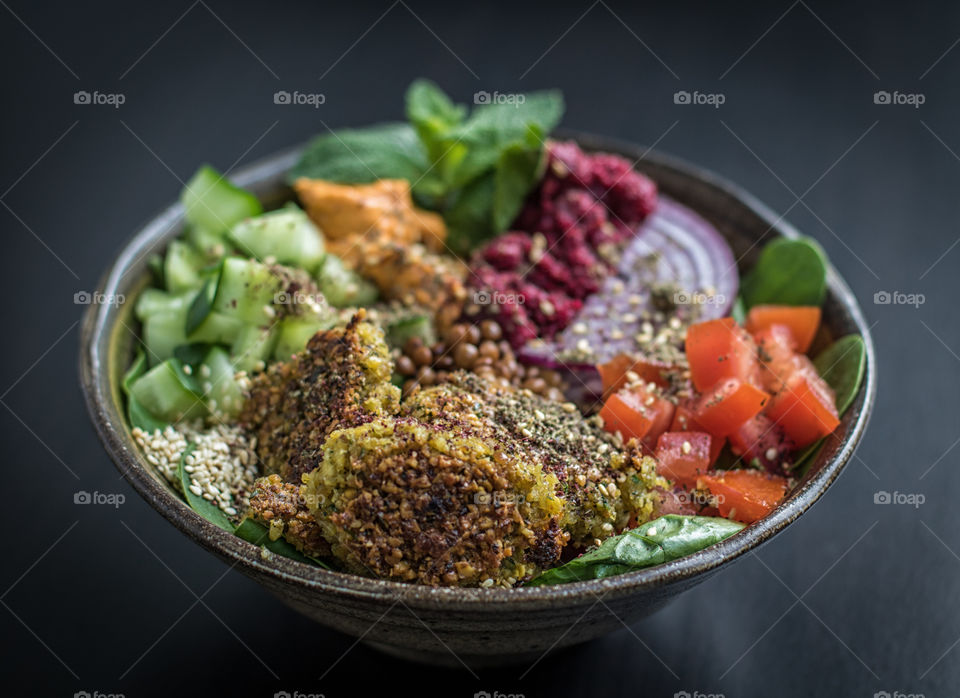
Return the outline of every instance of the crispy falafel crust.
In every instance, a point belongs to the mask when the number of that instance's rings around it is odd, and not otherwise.
[[[437,586],[492,584],[509,586],[555,563],[567,538],[559,526],[564,504],[555,495],[556,479],[530,461],[507,452],[481,420],[459,419],[451,415],[445,422],[429,424],[410,418],[381,418],[353,428],[336,430],[328,439],[322,465],[305,478],[305,494],[335,555],[357,574]]]
[[[365,311],[360,309],[345,328],[335,328],[319,332],[310,339],[306,350],[289,361],[273,364],[268,370],[254,378],[239,419],[241,426],[257,437],[257,453],[267,473],[278,473],[285,482],[299,484],[303,475],[316,468],[323,456],[322,448],[327,436],[336,429],[364,423],[382,414],[393,414],[398,408],[400,391],[390,383],[392,363],[380,329],[364,321]]]
[[[265,525],[269,528],[271,538],[275,540],[281,536],[304,554],[315,557],[328,557],[331,552],[330,545],[323,536],[321,529],[304,500],[300,486],[283,482],[278,475],[273,474],[256,480],[250,499],[247,516]]]

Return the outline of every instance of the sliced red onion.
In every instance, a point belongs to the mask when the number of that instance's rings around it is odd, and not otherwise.
[[[643,224],[623,252],[616,274],[606,279],[600,291],[588,298],[572,323],[551,342],[535,340],[520,350],[517,355],[523,362],[571,372],[571,383],[582,390],[597,384],[595,365],[607,361],[620,354],[642,353],[644,343],[636,338],[644,335],[644,323],[651,323],[654,334],[669,317],[664,317],[659,324],[652,316],[655,309],[653,289],[670,295],[669,301],[677,307],[671,314],[685,320],[717,318],[728,314],[738,290],[738,277],[733,253],[718,230],[692,210],[661,195],[656,210]]]

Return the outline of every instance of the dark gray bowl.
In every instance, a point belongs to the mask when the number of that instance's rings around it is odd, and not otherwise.
[[[199,544],[268,589],[294,609],[319,622],[398,655],[446,665],[478,665],[521,660],[596,637],[653,613],[678,595],[776,535],[813,505],[839,475],[864,433],[875,394],[875,359],[870,333],[853,294],[833,268],[828,275],[829,291],[824,310],[824,325],[835,337],[858,332],[865,340],[867,358],[865,379],[860,393],[802,482],[772,514],[719,544],[679,560],[653,568],[608,579],[557,586],[506,590],[431,588],[376,580],[319,569],[277,556],[265,561],[258,548],[212,525],[191,510],[142,457],[125,422],[119,382],[134,349],[136,323],[130,302],[123,305],[91,305],[83,322],[80,362],[81,380],[90,414],[106,450],[128,481],[164,517]],[[752,264],[763,242],[778,236],[794,236],[798,233],[751,196],[713,174],[643,148],[586,135],[571,134],[584,148],[622,154],[657,181],[662,191],[708,218],[727,238],[746,269]],[[145,225],[117,256],[98,291],[106,295],[122,294],[131,299],[147,284],[147,258],[183,231],[183,208],[175,203]],[[283,178],[299,154],[295,148],[238,171],[232,180],[256,193],[268,207],[278,205],[292,196]]]

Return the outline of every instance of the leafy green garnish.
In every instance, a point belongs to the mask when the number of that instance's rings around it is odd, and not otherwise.
[[[182,487],[185,500],[193,510],[204,518],[222,529],[232,533],[235,528],[225,513],[215,505],[201,496],[194,493],[191,489],[191,479],[186,470],[186,459],[193,451],[196,446],[192,443],[188,443],[181,456],[178,471],[178,476]]]
[[[203,284],[192,301],[189,307],[186,315],[185,334],[189,337],[196,329],[200,327],[209,315],[212,309],[217,290],[217,280],[208,278]]]
[[[328,569],[332,568],[323,561],[313,557],[304,555],[284,539],[271,540],[269,536],[269,529],[253,519],[245,518],[236,528],[234,532],[237,536],[255,545],[262,546],[275,554],[309,564],[313,564]]]
[[[454,104],[435,84],[420,79],[411,85],[406,96],[406,111],[410,124],[389,124],[325,134],[312,141],[291,173],[291,181],[301,177],[326,179],[344,183],[364,183],[389,177],[409,180],[418,203],[442,213],[450,230],[448,243],[455,252],[464,253],[508,227],[518,213],[525,198],[542,175],[544,138],[558,124],[564,108],[560,92],[550,91],[515,96],[506,100],[497,100],[477,106],[468,115],[466,107]]]
[[[138,349],[136,356],[122,379],[121,386],[126,398],[127,406],[127,416],[132,428],[139,428],[145,432],[152,434],[156,431],[165,429],[168,423],[153,416],[132,394],[130,389],[134,382],[147,371],[148,367],[147,359],[142,349]]]
[[[838,415],[842,417],[854,400],[861,386],[866,366],[866,349],[861,335],[850,334],[837,340],[819,354],[813,361],[818,372],[834,391]],[[799,475],[804,474],[824,443],[824,439],[820,439],[802,450],[796,457],[792,470]]]
[[[753,269],[744,276],[739,293],[746,311],[755,305],[768,304],[821,306],[826,293],[826,280],[827,262],[824,252],[816,242],[809,238],[779,238],[766,245]]]
[[[659,518],[606,540],[598,547],[563,565],[546,571],[527,584],[531,586],[558,584],[609,577],[668,562],[693,553],[721,541],[742,529],[744,524],[723,518],[675,515],[671,514]]]
[[[289,175],[291,181],[304,177],[323,179],[345,183],[367,183],[382,179],[406,179],[413,183],[430,167],[422,144],[415,131],[410,125],[401,123],[390,123],[359,129],[344,129],[318,136],[309,143],[299,161],[292,169]]]

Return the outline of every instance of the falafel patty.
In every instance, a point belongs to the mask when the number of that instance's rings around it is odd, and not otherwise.
[[[304,495],[335,555],[353,572],[392,580],[437,585],[510,585],[556,563],[566,538],[560,526],[564,503],[556,496],[557,479],[534,462],[503,447],[486,424],[466,419],[454,430],[448,422],[431,424],[410,418],[380,418],[362,425],[332,432],[325,445],[323,462],[305,478]]]
[[[278,473],[285,482],[299,485],[303,475],[316,468],[323,456],[322,449],[327,436],[337,428],[364,423],[380,415],[396,413],[401,391],[390,383],[392,364],[382,330],[364,321],[367,313],[361,308],[345,327],[320,331],[311,338],[305,351],[296,355],[290,360],[273,364],[268,370],[254,378],[239,419],[241,426],[257,437],[257,453],[267,473]]]

